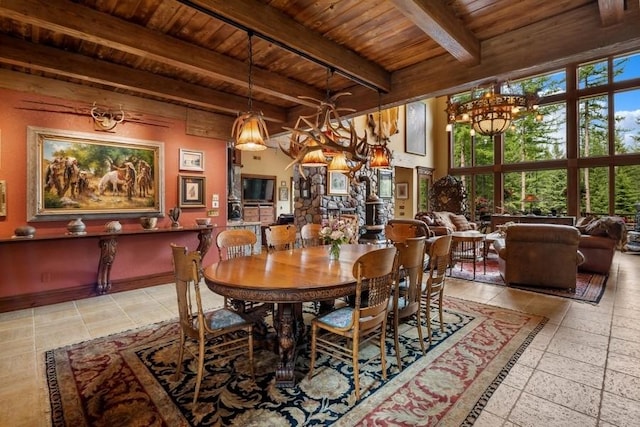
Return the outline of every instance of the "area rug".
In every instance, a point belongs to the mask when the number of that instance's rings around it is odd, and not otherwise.
[[[401,335],[403,371],[398,372],[392,338],[387,341],[388,377],[386,383],[381,379],[379,363],[361,367],[361,399],[354,402],[351,366],[320,356],[313,379],[306,378],[309,363],[307,346],[301,348],[298,359],[296,387],[279,388],[274,385],[275,355],[267,350],[257,350],[255,381],[251,379],[245,357],[219,367],[210,354],[205,366],[205,373],[198,404],[192,405],[195,377],[195,358],[187,352],[181,378],[174,379],[178,345],[177,322],[167,322],[46,352],[46,369],[51,402],[53,426],[278,426],[327,425],[344,426],[367,425],[392,426],[471,425],[476,420],[490,396],[546,321],[541,317],[453,298],[445,298],[445,318],[444,333],[436,324],[433,343],[425,356],[420,350],[415,325],[406,325]],[[363,352],[378,350],[364,348]]]
[[[595,273],[578,272],[576,278],[576,287],[575,291],[550,288],[533,287],[521,285],[509,285],[511,287],[528,291],[583,301],[595,304],[599,302],[604,292],[607,280],[607,276]],[[489,253],[486,262],[486,274],[482,261],[477,261],[475,279],[473,277],[473,264],[469,262],[458,263],[451,270],[451,276],[459,279],[505,286],[504,281],[499,271],[497,254],[493,253]]]

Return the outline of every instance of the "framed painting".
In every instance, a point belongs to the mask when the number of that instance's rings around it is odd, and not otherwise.
[[[336,195],[341,196],[349,194],[349,180],[347,176],[341,172],[328,172],[328,178],[327,195]]]
[[[205,207],[206,178],[204,176],[178,175],[178,192],[179,202],[178,204],[180,208],[201,207]]]
[[[406,105],[406,110],[405,119],[406,123],[405,130],[405,151],[408,153],[425,156],[426,154],[426,105],[422,102],[417,101]]]
[[[289,191],[287,186],[283,186],[279,187],[279,201],[288,201],[289,199],[288,195]]]
[[[86,219],[148,216],[152,215],[161,216],[164,210],[164,146],[162,142],[131,139],[109,135],[84,133],[32,127],[27,128],[27,212],[29,221],[66,220],[81,217]]]
[[[397,183],[396,186],[396,198],[399,199],[408,199],[408,183],[404,182],[405,183]]]
[[[393,176],[391,170],[379,169],[378,172],[378,196],[382,198],[392,198],[392,184]]]
[[[184,171],[204,171],[204,152],[200,151],[191,150],[183,149],[179,149],[179,170]]]

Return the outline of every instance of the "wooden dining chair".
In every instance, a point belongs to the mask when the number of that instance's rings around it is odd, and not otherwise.
[[[408,238],[424,236],[428,238],[433,236],[433,232],[430,231],[427,225],[424,221],[412,219],[390,219],[385,226],[385,235],[388,241],[395,243],[402,242]]]
[[[392,325],[398,369],[402,370],[400,346],[399,341],[399,330],[400,322],[415,315],[417,321],[416,326],[420,344],[423,354],[425,354],[425,349],[422,331],[421,310],[423,267],[425,252],[425,236],[408,238],[403,241],[394,244],[398,252],[398,260],[396,264],[396,279],[400,278],[400,271],[404,281],[396,280],[389,303],[389,316],[392,320]]]
[[[207,312],[203,310],[199,285],[201,278],[201,257],[198,251],[188,251],[186,247],[171,245],[178,306],[180,327],[180,346],[175,376],[176,379],[180,377],[187,337],[198,342],[198,358],[197,373],[193,403],[197,403],[204,370],[205,344],[212,353],[216,355],[216,361],[224,367],[231,360],[248,355],[251,375],[254,379],[253,342],[253,331],[252,324],[233,311],[223,308]]]
[[[312,320],[311,354],[309,380],[313,377],[316,353],[319,352],[353,365],[354,381],[356,400],[360,399],[359,366],[359,350],[363,344],[379,339],[379,354],[381,362],[382,377],[386,381],[385,337],[389,297],[394,279],[394,271],[397,251],[395,247],[389,247],[369,252],[359,257],[354,264],[352,271],[357,281],[354,306],[345,306],[329,312]],[[365,364],[373,360],[371,357]]]
[[[275,251],[292,249],[295,247],[296,237],[296,233],[297,231],[295,226],[290,224],[285,225],[274,225],[268,226],[265,230],[265,237],[268,251]]]
[[[224,230],[219,233],[216,238],[216,244],[220,260],[224,260],[231,259],[243,256],[250,256],[254,254],[254,248],[257,241],[257,236],[253,231],[245,229],[233,229],[229,230]],[[248,313],[256,309],[257,306],[262,305],[262,303],[232,299],[225,297],[224,304],[226,308],[230,308],[241,313]]]
[[[445,282],[445,274],[449,263],[452,235],[445,235],[436,238],[431,244],[429,250],[429,269],[427,273],[427,277],[422,294],[422,299],[429,338],[429,344],[432,345],[432,325],[431,306],[434,302],[438,309],[440,326],[441,332],[444,332],[443,311],[442,307]]]
[[[300,230],[302,247],[307,247],[318,246],[322,243],[320,239],[319,233],[322,228],[322,224],[310,223],[306,223]]]

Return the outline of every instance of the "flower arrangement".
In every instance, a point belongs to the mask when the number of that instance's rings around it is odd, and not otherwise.
[[[338,259],[340,251],[340,245],[348,242],[353,236],[353,230],[346,221],[334,218],[327,221],[323,221],[323,226],[319,233],[320,240],[324,243],[330,245],[330,257],[333,259]]]

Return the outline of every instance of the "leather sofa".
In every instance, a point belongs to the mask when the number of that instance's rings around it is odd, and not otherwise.
[[[414,218],[425,222],[429,228],[436,236],[450,234],[455,231],[462,231],[477,230],[478,228],[476,223],[468,221],[464,215],[454,213],[447,211],[435,211],[431,212],[418,212]]]
[[[577,268],[585,259],[578,249],[580,242],[580,233],[577,228],[565,225],[545,224],[515,224],[507,228],[505,239],[499,239],[494,242],[494,246],[499,256],[499,269],[505,283],[544,287],[557,288],[575,289]]]
[[[587,235],[583,233],[580,237],[579,251],[584,255],[585,260],[583,264],[578,267],[580,271],[590,272],[608,275],[611,267],[614,255],[616,250],[617,240],[608,237]]]

